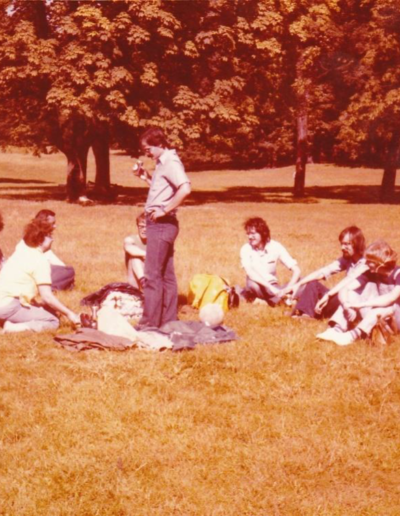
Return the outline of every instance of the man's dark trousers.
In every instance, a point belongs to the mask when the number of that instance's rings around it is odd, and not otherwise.
[[[168,322],[177,320],[178,296],[178,291],[177,282],[174,269],[174,244],[179,232],[179,225],[176,217],[168,215],[153,221],[147,216],[146,228],[147,242],[145,265],[144,312],[139,324],[142,326],[159,327]]]

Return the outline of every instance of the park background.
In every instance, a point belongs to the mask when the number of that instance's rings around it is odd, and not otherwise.
[[[185,301],[190,278],[199,271],[225,275],[233,284],[245,282],[238,251],[246,239],[242,222],[254,214],[268,220],[273,237],[284,244],[307,273],[339,256],[338,233],[352,223],[363,228],[368,242],[381,237],[400,250],[396,178],[398,106],[399,13],[396,2],[230,1],[207,2],[1,2],[0,137],[6,151],[0,154],[0,196],[5,225],[0,245],[8,257],[21,237],[24,224],[42,207],[55,210],[58,222],[53,248],[77,273],[76,289],[58,295],[69,306],[77,308],[82,297],[107,283],[125,279],[122,240],[133,229],[146,197],[146,187],[130,173],[138,136],[146,125],[162,125],[187,164],[194,191],[179,212],[181,231],[177,244],[176,264],[181,302]],[[56,345],[51,333],[0,336],[0,515],[122,515],[376,516],[400,514],[398,477],[400,394],[398,337],[389,347],[373,347],[367,340],[344,349],[315,339],[325,322],[292,320],[284,315],[285,309],[245,304],[227,314],[225,323],[239,333],[239,341],[179,354],[136,351],[121,353],[97,352],[70,354]],[[83,192],[95,201],[91,206],[75,203]],[[294,176],[301,179],[306,164],[305,188],[295,189]],[[390,188],[382,188],[383,169]],[[58,332],[70,331],[65,321]]]

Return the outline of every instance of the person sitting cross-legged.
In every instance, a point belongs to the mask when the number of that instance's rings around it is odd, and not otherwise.
[[[51,283],[51,271],[50,264],[44,254],[51,248],[53,226],[46,221],[35,220],[26,226],[22,242],[17,247],[15,251],[6,262],[0,273],[0,321],[4,323],[3,328],[4,333],[27,331],[41,331],[51,329],[57,329],[59,325],[59,318],[52,312],[59,312],[64,315],[74,324],[78,324],[80,320],[78,315],[56,298],[52,291]],[[35,297],[39,294],[42,299],[43,305],[35,304]]]
[[[359,339],[368,337],[380,318],[385,319],[394,315],[398,329],[400,325],[400,267],[396,265],[397,255],[385,241],[377,241],[370,245],[365,252],[365,260],[368,270],[347,284],[339,293],[339,298],[341,305],[329,322],[330,326],[326,331],[318,335],[317,338],[334,342],[339,345],[348,345]]]
[[[300,269],[296,261],[291,256],[282,244],[276,241],[271,239],[270,230],[264,219],[257,217],[249,219],[245,222],[244,227],[248,237],[248,243],[241,248],[240,254],[242,266],[245,270],[246,274],[246,288],[241,292],[241,296],[248,301],[256,298],[264,300],[271,306],[278,304],[283,296],[283,291],[278,282],[277,275],[277,263],[280,262],[292,272],[292,276],[287,286],[290,287],[296,283],[300,276]]]
[[[284,289],[284,294],[290,295],[298,301],[291,314],[293,317],[324,318],[328,318],[332,316],[338,308],[340,303],[337,294],[345,283],[345,279],[329,289],[318,280],[326,279],[338,273],[345,272],[347,277],[357,273],[358,267],[365,267],[361,270],[367,270],[363,256],[365,249],[365,239],[361,229],[355,226],[350,226],[342,230],[339,236],[339,240],[342,252],[342,256],[328,265],[313,272],[301,279],[296,284]]]
[[[143,290],[144,284],[144,262],[146,255],[146,216],[144,212],[138,216],[136,220],[138,231],[138,235],[131,235],[125,238],[124,240],[125,262],[126,266],[128,283],[137,288]]]

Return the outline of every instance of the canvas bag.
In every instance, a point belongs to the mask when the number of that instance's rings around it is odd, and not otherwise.
[[[190,280],[188,299],[188,303],[195,308],[200,309],[208,304],[219,304],[226,313],[229,309],[229,308],[238,306],[238,301],[239,297],[233,288],[229,286],[229,282],[225,279],[217,275],[205,274],[197,274]]]

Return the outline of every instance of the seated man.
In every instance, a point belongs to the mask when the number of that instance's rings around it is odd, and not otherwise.
[[[396,265],[397,255],[385,241],[377,241],[370,245],[365,252],[365,259],[367,271],[352,279],[339,293],[340,306],[329,322],[330,328],[316,337],[318,338],[334,342],[339,345],[348,345],[360,338],[365,338],[371,333],[379,318],[386,318],[394,315],[398,327],[400,327],[400,267]]]
[[[295,261],[284,247],[277,241],[271,240],[269,227],[262,218],[257,217],[248,219],[244,225],[245,230],[248,236],[249,242],[242,247],[240,253],[242,266],[246,272],[246,286],[244,290],[241,294],[245,299],[250,300],[255,297],[266,301],[270,306],[274,306],[280,301],[283,296],[283,291],[277,280],[277,263],[280,262],[292,272],[292,276],[287,286],[290,287],[296,283],[300,276],[300,269]]]
[[[343,285],[342,281],[330,289],[329,289],[317,280],[326,279],[335,274],[346,271],[346,275],[351,275],[359,265],[364,264],[363,256],[365,248],[365,239],[361,230],[355,226],[351,226],[346,228],[340,233],[339,238],[342,252],[342,256],[330,264],[311,273],[292,286],[284,289],[284,294],[292,294],[293,298],[298,300],[296,306],[291,315],[295,317],[327,318],[332,316],[339,306],[339,302],[337,294]]]
[[[53,227],[45,221],[35,220],[26,226],[23,239],[5,264],[0,273],[0,319],[4,324],[4,333],[32,330],[37,331],[59,328],[59,318],[52,312],[57,311],[64,315],[74,324],[79,323],[79,316],[69,309],[54,296],[51,286],[51,273],[50,264],[44,254],[51,248]],[[39,293],[44,303],[41,307],[33,300]]]
[[[132,235],[125,238],[124,241],[125,261],[127,273],[127,279],[129,284],[141,290],[143,290],[145,278],[144,277],[144,262],[146,254],[146,217],[144,212],[137,217],[136,222],[138,230],[138,235]]]
[[[73,288],[75,279],[75,272],[73,266],[67,266],[51,249],[44,254],[51,266],[52,290],[67,290]],[[56,227],[56,218],[55,214],[52,210],[44,209],[37,213],[34,220],[46,221],[53,227],[53,231]]]

